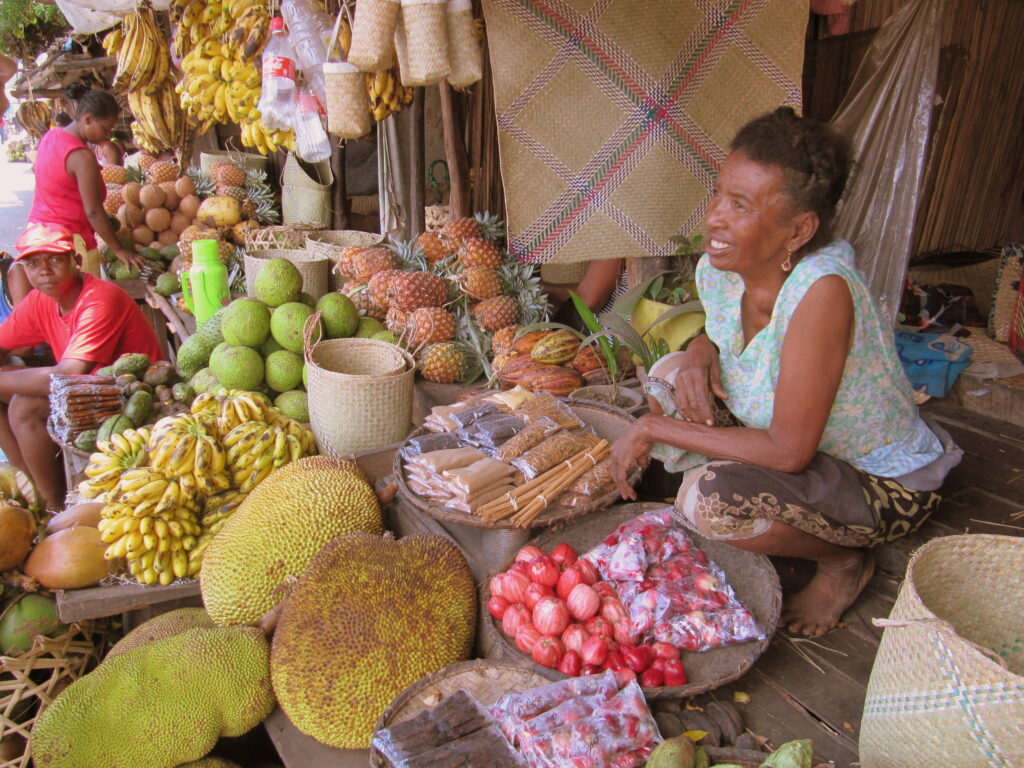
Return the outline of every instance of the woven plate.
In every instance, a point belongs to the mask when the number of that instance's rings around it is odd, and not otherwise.
[[[489,523],[475,515],[452,510],[436,502],[417,495],[408,487],[404,473],[404,463],[400,449],[394,458],[394,474],[398,487],[398,493],[406,503],[442,522],[491,529],[520,529],[509,519]],[[567,403],[582,422],[593,429],[599,437],[613,442],[636,419],[620,409],[592,401],[575,401]],[[613,504],[621,497],[616,489],[588,503],[569,508],[556,504],[549,505],[533,522],[532,527],[546,527],[569,522]],[[643,471],[639,468],[635,468],[629,478],[630,485],[635,486]],[[408,436],[412,438],[426,434],[427,430],[420,428]]]
[[[471,694],[485,707],[493,705],[503,694],[522,691],[548,684],[553,680],[529,667],[504,661],[474,660],[454,664],[421,679],[402,691],[382,714],[374,728],[375,733],[393,724],[410,719],[432,706],[442,699],[462,689]],[[370,765],[374,768],[387,768],[388,762],[376,749],[371,748]]]
[[[723,647],[704,652],[683,652],[682,660],[690,682],[684,686],[644,688],[646,699],[690,697],[716,688],[742,677],[767,648],[777,626],[782,604],[781,588],[777,574],[767,557],[743,551],[726,543],[709,540],[687,529],[687,534],[725,573],[738,598],[753,615],[766,635],[764,640]],[[598,544],[621,524],[649,511],[665,508],[663,504],[639,503],[615,506],[562,529],[544,532],[528,543],[549,551],[560,542],[567,542],[581,555]],[[508,638],[488,611],[489,581],[480,586],[480,622],[485,644],[491,648],[489,655],[506,660],[531,665],[556,679],[565,679],[560,673],[539,667]]]

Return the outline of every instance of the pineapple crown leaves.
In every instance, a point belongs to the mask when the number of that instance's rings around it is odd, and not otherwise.
[[[491,349],[491,336],[481,329],[469,309],[469,302],[464,298],[449,307],[456,317],[457,325],[455,338],[464,348],[474,363],[473,367],[478,377],[482,372],[489,382],[494,374],[489,358],[489,353]]]
[[[527,325],[548,320],[550,316],[550,305],[548,297],[542,287],[539,267],[533,264],[508,259],[498,270],[505,294],[515,297],[520,303],[522,308],[521,317],[522,324]]]
[[[125,166],[126,181],[129,182],[143,183],[145,179],[144,175],[141,169],[135,166]]]
[[[208,197],[216,193],[216,181],[201,171],[202,170],[193,166],[186,169],[186,175],[191,178],[196,188],[196,195],[201,199]]]
[[[415,239],[405,240],[396,240],[392,239],[385,246],[395,254],[398,262],[398,268],[403,270],[430,271],[441,274],[430,268],[426,255]]]
[[[247,196],[254,206],[257,220],[262,224],[276,224],[280,222],[281,215],[277,205],[277,197],[270,185],[267,172],[261,169],[248,167],[244,169],[245,175],[245,188]]]
[[[484,238],[496,243],[505,238],[506,234],[504,223],[499,216],[486,212],[478,212],[473,216],[480,228],[481,234]]]

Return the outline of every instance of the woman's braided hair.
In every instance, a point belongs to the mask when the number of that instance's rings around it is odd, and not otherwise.
[[[780,107],[773,112],[754,119],[740,129],[730,146],[731,150],[740,151],[752,160],[763,165],[779,167],[783,171],[787,191],[798,210],[808,210],[816,213],[820,221],[819,229],[804,249],[812,251],[828,243],[832,238],[832,225],[836,207],[844,191],[848,176],[850,163],[848,142],[823,124],[797,116],[790,107]]]
[[[99,119],[105,119],[118,116],[120,112],[120,107],[115,97],[110,93],[104,90],[92,89],[80,82],[70,84],[64,91],[75,106],[75,117],[79,118],[87,114]]]

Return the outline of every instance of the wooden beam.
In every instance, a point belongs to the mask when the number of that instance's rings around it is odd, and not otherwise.
[[[446,81],[440,81],[439,87],[445,149],[450,181],[450,216],[454,219],[473,215],[470,205],[470,190],[468,181],[469,171],[469,160],[455,108],[453,89]]]
[[[332,205],[333,213],[333,227],[337,230],[349,229],[350,220],[350,207],[347,192],[346,163],[346,142],[340,140],[332,152],[331,161],[332,174],[334,179],[333,188],[333,201]]]
[[[410,106],[412,117],[408,124],[409,158],[408,182],[406,198],[408,221],[408,237],[415,239],[425,230],[425,203],[424,130],[424,92],[422,88],[416,88],[413,102]]]

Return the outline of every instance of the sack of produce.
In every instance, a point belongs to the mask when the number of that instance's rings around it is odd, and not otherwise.
[[[965,768],[1024,764],[1024,741],[1021,737],[1021,724],[1024,720],[1024,645],[1021,641],[1021,617],[1024,613],[1024,588],[1020,580],[1020,566],[1024,559],[1024,538],[989,535],[939,537],[922,546],[910,561],[905,580],[889,618],[874,622],[885,629],[868,684],[859,745],[863,768],[909,768],[927,763]]]

